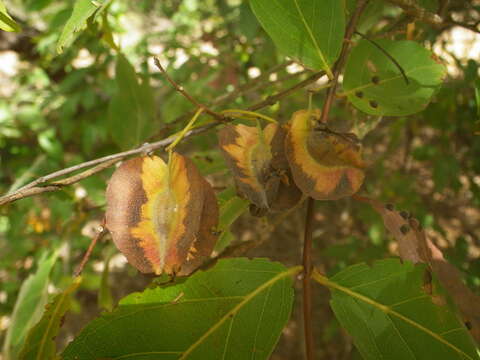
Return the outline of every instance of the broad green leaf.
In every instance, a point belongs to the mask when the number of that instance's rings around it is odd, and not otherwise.
[[[417,43],[410,41],[395,41],[380,39],[375,42],[395,59],[404,71],[408,81],[408,85],[400,70],[391,59],[376,46],[365,40],[360,41],[352,51],[347,62],[344,79],[344,92],[355,107],[369,114],[376,115],[403,116],[422,111],[428,104],[431,98],[441,84],[445,73],[445,67],[435,59],[431,52]]]
[[[249,209],[249,203],[248,201],[237,196],[235,190],[232,188],[224,190],[219,196],[220,210],[220,216],[218,229],[221,233],[220,237],[215,247],[215,251],[220,252],[226,248],[234,238],[229,230],[232,223],[246,211]]]
[[[157,129],[154,96],[148,78],[143,78],[140,84],[137,75],[133,67],[123,54],[119,54],[117,59],[116,68],[116,74],[117,92],[110,102],[108,110],[108,117],[109,129],[114,141],[123,149],[131,148],[140,144],[153,134],[154,130]]]
[[[20,360],[37,360],[56,359],[56,348],[55,339],[61,327],[63,317],[70,307],[70,297],[80,284],[81,279],[77,277],[66,290],[55,297],[52,302],[45,306],[45,311],[41,320],[30,330],[22,350],[19,357]]]
[[[48,257],[45,252],[39,261],[38,267],[36,272],[28,277],[22,284],[13,311],[10,325],[7,332],[3,347],[3,354],[6,360],[18,358],[18,353],[23,345],[27,333],[41,317],[47,300],[47,289],[52,268],[56,261],[58,254],[55,252]]]
[[[432,359],[440,360],[467,359],[478,359],[475,347],[466,328],[447,306],[435,305],[445,301],[435,293],[431,296],[423,290],[425,267],[420,265],[415,266],[409,262],[402,263],[397,259],[389,259],[376,262],[371,268],[365,264],[354,265],[327,279],[315,271],[313,278],[330,289],[332,293],[331,306],[337,318],[353,337],[356,345],[363,357],[368,360],[379,359],[399,360]]]
[[[4,4],[2,0],[0,0],[0,30],[3,30],[9,32],[17,32],[21,31],[21,27],[16,23],[8,13]]]
[[[331,76],[331,66],[336,60],[341,50],[345,28],[344,1],[332,0],[313,1],[309,0],[251,0],[250,4],[256,17],[280,50],[287,55],[299,61],[307,67],[317,70],[324,70]]]
[[[74,34],[79,31],[86,26],[86,22],[88,18],[97,12],[97,14],[101,12],[105,7],[105,3],[110,2],[107,0],[100,1],[84,0],[76,0],[75,4],[73,8],[72,13],[70,17],[64,27],[58,41],[56,49],[58,53],[62,53],[64,47],[69,46],[73,42],[74,38]]]
[[[286,269],[283,265],[262,259],[251,260],[238,258],[220,261],[211,269],[204,272],[198,272],[183,282],[167,287],[159,287],[132,294],[123,299],[113,312],[104,314],[90,323],[68,346],[62,355],[63,360],[74,360],[92,359],[92,353],[97,358],[126,358],[134,360],[183,359],[268,359],[290,315],[293,299],[292,276],[300,271],[300,267]]]

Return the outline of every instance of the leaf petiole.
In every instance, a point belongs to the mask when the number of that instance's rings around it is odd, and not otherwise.
[[[235,117],[240,119],[249,120],[254,120],[261,119],[269,122],[276,123],[278,122],[274,119],[265,115],[255,112],[245,110],[237,109],[229,109],[221,111],[221,114],[224,114],[228,116]]]
[[[173,143],[168,146],[165,150],[170,153],[177,144],[182,140],[185,135],[193,126],[196,121],[200,115],[205,109],[201,107],[200,107],[186,126],[179,134]]]

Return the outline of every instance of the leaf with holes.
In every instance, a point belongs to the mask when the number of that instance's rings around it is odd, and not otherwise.
[[[128,160],[117,169],[110,180],[107,189],[106,226],[111,233],[114,243],[127,258],[130,263],[143,273],[168,274],[178,273],[191,268],[190,261],[197,263],[197,258],[209,255],[216,241],[215,228],[218,221],[218,206],[210,185],[201,175],[189,159],[174,152],[168,165],[158,156],[147,156]]]
[[[313,1],[309,0],[274,0],[270,1],[260,0],[251,0],[250,3],[255,15],[265,30],[273,40],[278,48],[287,55],[297,60],[307,67],[317,70],[324,70],[331,76],[331,67],[339,55],[342,46],[345,28],[344,1],[332,0]]]
[[[319,120],[319,111],[300,110],[293,114],[285,141],[285,150],[296,185],[307,195],[319,200],[334,200],[354,194],[362,184],[364,179],[364,169],[365,165],[361,157],[360,148],[347,134],[336,133],[324,127],[317,128]]]
[[[344,78],[344,90],[349,100],[354,106],[368,114],[377,115],[402,116],[422,111],[428,104],[434,94],[440,86],[446,73],[445,68],[434,56],[430,51],[413,41],[394,41],[382,39],[374,41],[394,59],[390,58],[375,45],[365,40],[361,40],[351,53],[347,63]],[[396,61],[404,72],[405,78],[400,69],[394,62]]]
[[[70,297],[76,290],[80,284],[81,278],[76,278],[68,288],[63,292],[55,297],[53,301],[45,306],[45,311],[42,318],[30,331],[26,339],[25,344],[19,356],[19,360],[56,359],[56,348],[55,339],[62,325],[63,319],[70,306]]]
[[[292,276],[301,271],[300,267],[289,269],[280,264],[261,259],[250,260],[238,258],[219,261],[217,265],[208,271],[195,273],[184,282],[172,286],[149,289],[141,293],[134,293],[121,300],[119,306],[112,313],[104,314],[87,325],[77,337],[70,343],[62,355],[62,360],[90,360],[94,353],[96,358],[162,359],[227,359],[232,360],[257,359],[268,359],[290,315],[293,299]]]
[[[473,292],[468,287],[463,281],[463,276],[458,269],[447,261],[438,247],[426,237],[426,233],[418,221],[412,217],[407,211],[399,211],[395,210],[392,204],[383,205],[377,201],[359,196],[359,199],[368,203],[382,216],[385,226],[397,241],[400,257],[404,260],[408,260],[414,263],[426,263],[452,299],[462,314],[464,320],[469,326],[470,332],[475,339],[480,342],[480,297]]]
[[[330,288],[332,293],[331,306],[337,318],[353,337],[356,345],[365,360],[385,359],[394,360],[417,359],[443,359],[448,360],[459,359],[479,359],[472,340],[466,328],[448,307],[434,304],[434,295],[427,294],[423,289],[425,266],[417,265],[407,262],[403,264],[396,258],[376,262],[372,267],[362,264],[352,265],[329,279],[315,272],[312,277],[320,283]]]

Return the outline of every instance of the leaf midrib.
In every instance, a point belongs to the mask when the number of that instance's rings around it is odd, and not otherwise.
[[[325,71],[326,71],[329,78],[332,76],[331,71],[327,62],[318,44],[317,40],[314,35],[312,30],[307,22],[305,17],[298,3],[298,0],[293,0],[295,4],[295,6],[300,18],[305,27],[321,61],[323,63]],[[330,33],[329,36],[331,35]]]
[[[190,347],[186,349],[182,355],[178,360],[182,360],[185,359],[215,331],[227,320],[234,316],[238,312],[249,302],[257,295],[267,288],[283,278],[296,274],[302,270],[302,266],[296,266],[278,274],[257,288],[249,294],[244,297],[244,299],[228,312],[216,323],[207,330],[203,335],[199,337],[197,341],[193,343]]]
[[[466,353],[440,336],[429,329],[392,309],[391,307],[380,303],[368,297],[336,283],[331,281],[316,271],[315,269],[311,277],[321,284],[329,288],[337,290],[377,308],[389,316],[393,316],[424,332],[444,345],[445,345],[466,358],[471,360],[475,360],[471,356]]]

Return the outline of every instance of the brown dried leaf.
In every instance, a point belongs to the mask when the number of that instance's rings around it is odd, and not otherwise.
[[[460,271],[446,261],[442,253],[426,236],[425,232],[417,220],[411,217],[409,213],[405,211],[396,211],[391,204],[384,205],[377,201],[368,198],[357,196],[357,199],[369,203],[383,218],[385,226],[398,242],[400,258],[417,263],[424,263],[428,264],[431,270],[437,277],[443,288],[447,291],[462,314],[466,323],[473,337],[480,343],[480,297],[476,295],[463,283]],[[426,286],[432,286],[427,283]]]
[[[200,220],[200,226],[198,232],[187,257],[187,262],[183,265],[179,275],[188,275],[196,269],[209,258],[219,237],[219,234],[217,230],[219,221],[219,209],[216,197],[212,186],[205,180],[203,180],[203,185],[204,199],[202,212]]]
[[[234,176],[236,183],[238,192],[250,201],[257,207],[261,209],[268,209],[269,205],[276,195],[280,179],[276,176],[272,176],[272,170],[271,166],[272,156],[269,144],[274,133],[271,128],[265,131],[261,131],[258,127],[252,127],[239,124],[241,125],[228,125],[219,131],[219,140],[220,148],[226,161]]]
[[[106,226],[111,233],[115,244],[133,266],[142,272],[160,274],[164,272],[170,274],[177,273],[186,261],[200,226],[200,219],[204,205],[205,181],[190,160],[181,155],[173,153],[169,167],[161,158],[154,156],[147,156],[133,159],[125,162],[114,172],[107,188]]]
[[[319,111],[300,110],[294,113],[290,122],[290,127],[285,142],[285,150],[296,185],[307,195],[319,200],[334,200],[352,195],[357,192],[363,182],[365,164],[360,155],[360,147],[345,134],[336,133],[325,128],[321,129],[316,129],[319,119]]]
[[[285,153],[285,140],[287,133],[286,127],[271,123],[266,126],[264,130],[266,132],[272,132],[270,147],[271,145],[272,160],[271,164],[277,176],[281,177],[279,183],[275,198],[270,205],[272,211],[284,211],[292,208],[299,203],[302,198],[302,193],[295,183],[291,172],[289,163]]]

